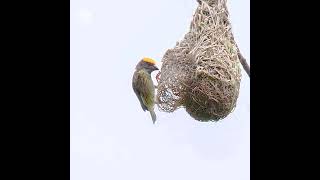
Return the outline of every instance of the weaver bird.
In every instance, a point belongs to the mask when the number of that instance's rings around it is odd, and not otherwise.
[[[152,80],[151,75],[152,72],[156,70],[160,70],[156,67],[155,63],[156,64],[155,60],[154,60],[150,58],[143,58],[136,66],[136,67],[135,71],[133,75],[132,86],[134,91],[137,96],[143,110],[144,111],[149,111],[153,122],[154,124],[156,120],[156,115],[154,111],[155,99],[155,87]]]

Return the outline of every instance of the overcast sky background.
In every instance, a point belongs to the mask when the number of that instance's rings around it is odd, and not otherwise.
[[[120,1],[110,0],[71,0],[71,30],[70,35],[71,39],[71,93],[71,127],[70,132],[71,180],[187,180],[250,180],[250,80],[243,70],[240,93],[235,111],[218,123],[203,123],[193,120],[183,108],[173,113],[160,112],[156,109],[158,120],[153,126],[149,113],[143,112],[138,100],[131,87],[132,75],[136,64],[142,57],[147,56],[155,59],[159,62],[167,49],[175,46],[176,41],[180,40],[188,30],[194,12],[197,6],[196,0],[124,0]],[[250,0],[228,0],[228,7],[234,35],[240,50],[250,64]]]

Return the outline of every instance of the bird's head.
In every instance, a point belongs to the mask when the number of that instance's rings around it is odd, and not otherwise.
[[[137,64],[136,69],[137,70],[145,69],[146,71],[150,73],[156,70],[159,70],[156,65],[156,61],[150,58],[144,57],[146,58],[144,58]]]

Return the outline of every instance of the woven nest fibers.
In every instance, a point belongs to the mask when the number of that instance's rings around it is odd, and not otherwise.
[[[174,48],[167,50],[162,60],[161,75],[158,84],[157,99],[159,109],[166,112],[172,112],[181,107],[184,107],[191,117],[199,121],[217,121],[227,116],[235,108],[239,92],[241,77],[240,64],[239,59],[237,54],[238,50],[233,38],[230,24],[228,20],[228,12],[226,6],[226,0],[207,0],[200,3],[194,15],[191,23],[189,32],[187,33],[182,41],[178,42]]]

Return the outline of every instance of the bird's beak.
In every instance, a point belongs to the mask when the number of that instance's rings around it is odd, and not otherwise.
[[[153,66],[154,70],[159,70],[157,66],[153,65],[155,66]]]

